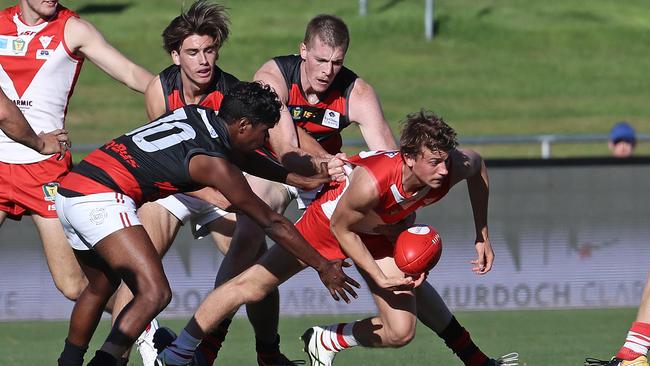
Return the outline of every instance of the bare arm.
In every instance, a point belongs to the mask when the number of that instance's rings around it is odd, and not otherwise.
[[[91,24],[83,19],[75,18],[70,18],[67,22],[65,28],[65,40],[69,48],[74,52],[78,52],[90,60],[101,69],[113,78],[123,83],[133,90],[144,93],[147,86],[153,77],[153,75],[145,69],[131,61],[122,54],[105,40],[101,33]]]
[[[286,105],[289,96],[286,84],[282,75],[275,61],[269,60],[255,73],[254,80],[258,80],[271,86],[276,92],[283,105],[279,122],[275,127],[269,130],[271,147],[280,158],[281,163],[290,170],[306,175],[312,175],[317,173],[319,168],[319,163],[313,161],[311,155],[327,155],[327,154],[318,143],[306,145],[314,149],[320,148],[320,151],[312,151],[312,154],[309,153],[300,147],[298,136],[295,125]]]
[[[471,262],[474,266],[473,271],[478,274],[485,274],[491,270],[494,260],[494,253],[490,243],[488,232],[488,210],[489,188],[489,181],[485,164],[480,155],[472,150],[466,149],[460,149],[453,152],[453,159],[454,163],[452,183],[457,182],[462,179],[466,179],[470,201],[472,207],[473,213],[476,236],[475,244],[478,257]]]
[[[240,170],[235,166],[224,159],[205,155],[197,155],[190,159],[189,171],[193,181],[203,185],[210,186],[218,190],[234,205],[258,223],[262,227],[266,234],[302,261],[317,270],[323,282],[337,301],[340,297],[349,302],[348,293],[356,298],[356,294],[350,285],[359,287],[356,282],[342,272],[342,261],[328,261],[317,252],[300,234],[286,218],[270,209],[261,199],[254,194]]]
[[[159,76],[155,76],[152,80],[147,87],[145,93],[145,98],[147,116],[151,122],[162,115],[166,112],[166,103],[164,94]]]
[[[9,138],[30,148],[44,155],[54,154],[58,153],[62,156],[70,146],[67,131],[60,129],[55,130],[45,134],[36,134],[15,104],[7,97],[0,88],[0,128]]]
[[[358,123],[365,141],[370,150],[396,150],[397,146],[395,139],[390,128],[383,114],[378,97],[372,87],[362,79],[357,79],[351,93],[349,103],[349,110],[350,120]]]
[[[356,167],[351,176],[348,188],[342,196],[335,209],[331,219],[331,230],[344,252],[382,288],[394,289],[413,283],[409,278],[389,278],[384,274],[359,236],[353,230],[354,225],[364,219],[379,202],[379,194],[374,184],[368,184],[374,180],[363,167]]]

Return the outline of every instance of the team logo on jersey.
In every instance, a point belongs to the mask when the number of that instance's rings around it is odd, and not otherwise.
[[[49,59],[51,57],[52,53],[52,51],[48,49],[40,49],[36,51],[36,59],[45,60]]]
[[[322,124],[324,126],[336,129],[338,129],[340,124],[339,119],[340,121],[340,113],[329,109],[326,109],[326,110],[323,117]]]
[[[300,107],[295,107],[291,109],[292,114],[292,118],[295,120],[299,120],[302,114],[303,109]]]
[[[89,217],[90,221],[94,223],[95,225],[99,225],[103,224],[107,216],[107,211],[103,208],[95,208],[90,212]]]
[[[55,198],[59,184],[59,183],[55,182],[51,182],[42,186],[43,191],[44,195],[44,200],[52,202],[55,201]]]
[[[12,50],[16,53],[20,53],[24,51],[26,43],[22,38],[15,38],[12,43]]]
[[[39,37],[39,40],[42,45],[43,48],[48,48],[48,47],[51,42],[53,38],[53,36],[43,36]]]

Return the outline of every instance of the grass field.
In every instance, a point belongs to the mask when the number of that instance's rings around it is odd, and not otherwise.
[[[345,63],[377,88],[389,121],[395,125],[407,113],[423,107],[439,112],[464,136],[491,135],[607,133],[611,125],[618,120],[630,120],[643,134],[650,131],[647,45],[650,40],[650,8],[645,0],[616,1],[600,0],[499,1],[445,0],[436,1],[437,38],[427,43],[423,35],[423,1],[369,0],[369,16],[358,16],[358,2],[351,0],[251,0],[245,1],[223,0],[230,9],[232,21],[232,37],[220,53],[219,65],[242,79],[248,79],[263,62],[272,56],[296,52],[307,22],[315,13],[328,12],[342,16],[350,26],[353,41]],[[94,23],[114,45],[134,60],[157,73],[170,62],[161,47],[160,32],[188,1],[166,0],[112,1],[108,0],[71,0],[63,2]],[[142,98],[111,80],[88,62],[81,76],[69,110],[68,126],[76,143],[100,143],[143,122],[144,114]],[[539,145],[478,147],[488,157],[539,156]],[[608,154],[604,144],[564,144],[553,149],[556,156]],[[639,153],[650,154],[650,144],[641,144]],[[358,138],[359,132],[353,129],[346,136]],[[11,5],[13,1],[2,0],[1,5]]]
[[[514,351],[520,352],[520,366],[580,366],[586,356],[608,358],[617,351],[635,314],[634,309],[610,309],[604,310],[511,311],[483,312],[462,312],[457,315],[458,319],[471,333],[477,344],[489,355],[496,356]],[[61,350],[67,327],[67,322],[14,322],[0,323],[0,352],[3,356],[0,365],[34,365],[53,364]],[[452,365],[462,365],[433,333],[424,327],[419,326],[416,338],[407,346],[401,349],[368,349],[358,348],[341,353],[337,358],[337,366]],[[220,357],[220,365],[256,365],[252,330],[246,320],[239,317],[232,325]],[[338,318],[330,317],[293,317],[281,319],[280,328],[283,351],[292,359],[304,359],[298,336],[308,327],[315,324],[328,324],[339,321],[358,319],[353,317]],[[107,333],[107,322],[102,322],[91,347],[92,354]],[[183,327],[185,320],[165,320],[165,324],[177,331]],[[134,354],[132,365],[142,365],[138,355]]]

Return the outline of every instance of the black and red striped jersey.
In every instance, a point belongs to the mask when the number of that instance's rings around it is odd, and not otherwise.
[[[63,195],[69,197],[96,193],[119,192],[131,197],[137,205],[176,193],[193,191],[203,187],[192,181],[189,172],[189,161],[194,155],[201,154],[225,158],[231,160],[233,154],[229,134],[224,121],[211,109],[193,105],[174,110],[149,123],[110,141],[88,155],[62,180],[59,192]]]
[[[182,92],[183,89],[180,66],[176,65],[172,65],[163,70],[159,75],[165,100],[166,111],[171,111],[187,105]],[[213,71],[213,79],[198,105],[210,108],[215,110],[219,110],[224,93],[233,85],[239,81],[236,77],[222,70],[215,65]]]
[[[342,141],[340,133],[343,129],[350,125],[349,114],[349,96],[358,77],[355,73],[346,67],[342,67],[325,94],[317,104],[310,104],[307,100],[301,84],[300,67],[302,60],[299,55],[278,56],[274,59],[284,78],[289,92],[289,98],[286,104],[293,120],[296,125],[302,128],[319,142],[328,153],[333,154],[340,152]]]

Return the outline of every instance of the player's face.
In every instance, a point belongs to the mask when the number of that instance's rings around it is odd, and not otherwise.
[[[56,13],[56,9],[59,1],[51,0],[21,0],[21,8],[23,12],[27,11],[35,13],[39,17],[44,20],[48,19]]]
[[[303,78],[303,88],[306,92],[323,93],[329,88],[337,74],[343,66],[346,50],[342,47],[333,48],[327,45],[317,36],[312,39],[309,45],[301,44],[300,48],[301,56],[304,61],[304,71],[301,75]]]
[[[213,75],[213,67],[218,57],[218,49],[216,44],[214,38],[206,35],[198,35],[194,34],[184,39],[179,51],[172,51],[172,57],[175,64],[180,66],[182,73],[187,80],[201,87],[206,87],[212,81]]]
[[[264,124],[251,125],[247,120],[245,123],[245,127],[241,127],[239,131],[240,132],[239,136],[237,143],[237,149],[241,151],[248,152],[255,150],[262,147],[268,141],[269,135],[269,127]]]
[[[442,187],[444,181],[448,174],[449,153],[442,151],[432,151],[427,148],[422,148],[422,153],[414,159],[410,158],[406,160],[415,175],[422,183],[427,185],[434,189]]]

